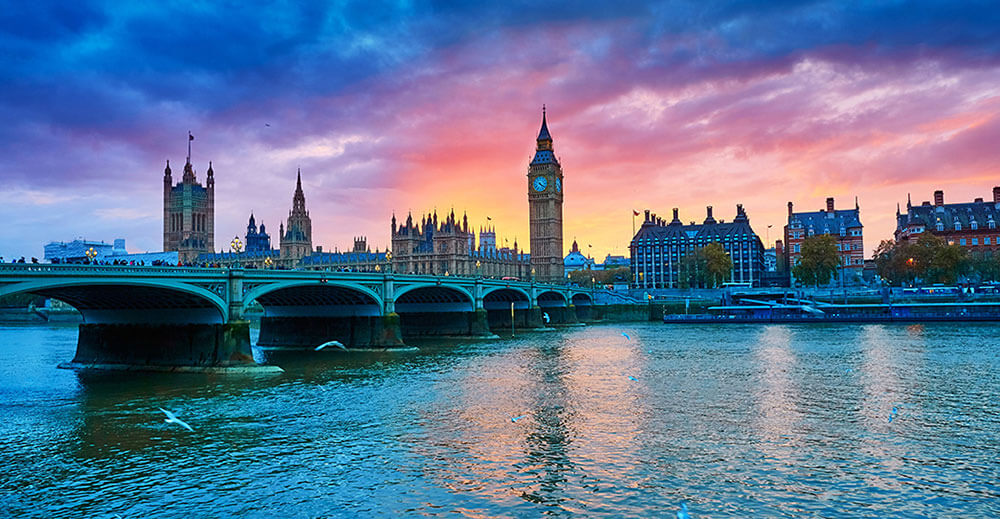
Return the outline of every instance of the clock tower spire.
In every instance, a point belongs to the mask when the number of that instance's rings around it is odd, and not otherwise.
[[[547,125],[546,109],[543,104],[543,117],[540,131],[536,140],[536,152],[529,166],[527,175],[528,185],[531,266],[533,271],[533,279],[545,282],[556,283],[564,282],[562,241],[563,171],[553,151],[553,141]]]

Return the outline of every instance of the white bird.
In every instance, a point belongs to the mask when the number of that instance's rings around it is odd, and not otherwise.
[[[622,332],[622,336],[623,336],[627,339],[625,340],[630,340],[630,338],[628,334],[624,332]]]
[[[521,416],[513,417],[514,416],[509,416],[511,422],[514,423],[515,423],[519,420],[525,417],[527,415],[519,415]]]
[[[686,503],[682,503],[681,506],[681,510],[676,513],[676,515],[677,519],[690,519],[690,517]]]
[[[193,428],[189,425],[183,421],[178,418],[175,414],[169,411],[162,408],[157,408],[161,411],[167,416],[166,423],[174,423],[179,425],[187,429],[192,432],[194,432]]]
[[[543,314],[543,318],[547,324],[548,322],[549,324],[550,320],[549,313],[545,312]]]
[[[347,352],[347,348],[343,344],[336,340],[332,340],[320,345],[316,347],[314,351],[319,351],[323,349],[328,346],[334,346],[343,350]]]

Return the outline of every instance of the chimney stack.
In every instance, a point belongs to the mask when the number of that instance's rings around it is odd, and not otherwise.
[[[649,222],[650,220],[650,210],[646,209],[644,212],[644,220],[645,222]]]
[[[1000,203],[1000,186],[997,186],[993,188],[993,199],[994,203]]]
[[[793,204],[790,200],[787,205],[788,209],[788,215],[790,218],[793,214]]]
[[[944,204],[944,197],[943,190],[938,190],[934,191],[934,205],[937,206],[943,206]]]
[[[672,209],[673,215],[673,221],[678,221],[679,223],[679,210],[678,208],[674,208]],[[1000,187],[994,189],[995,197],[1000,193]]]
[[[826,208],[827,212],[834,212],[834,198],[829,196],[826,200]]]

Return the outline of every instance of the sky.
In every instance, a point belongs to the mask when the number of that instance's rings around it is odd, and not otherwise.
[[[244,232],[250,211],[275,235],[290,206],[299,167],[316,244],[327,250],[351,248],[353,236],[366,236],[373,249],[390,245],[389,217],[456,211],[477,228],[490,216],[500,238],[528,245],[527,170],[545,103],[555,150],[565,173],[564,245],[578,239],[583,251],[601,259],[607,254],[627,254],[635,210],[649,209],[667,218],[676,206],[685,222],[705,219],[705,206],[714,206],[715,217],[730,220],[741,202],[761,239],[779,239],[790,200],[798,210],[820,210],[831,195],[840,209],[859,199],[867,252],[892,235],[897,202],[930,200],[935,189],[944,189],[946,203],[986,198],[1000,181],[1000,7],[994,1],[887,2],[765,1],[705,2],[267,2],[2,2],[0,23],[0,257],[40,256],[48,241],[127,239],[129,251],[156,251],[162,248],[162,172],[169,159],[179,180],[190,130],[195,137],[191,157],[200,181],[212,160],[216,181],[216,250]]]

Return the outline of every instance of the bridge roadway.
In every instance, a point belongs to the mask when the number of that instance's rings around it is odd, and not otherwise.
[[[553,324],[571,324],[590,318],[594,291],[559,285],[479,278],[346,272],[168,267],[24,264],[1,264],[0,269],[0,296],[29,293],[61,300],[78,309],[83,316],[75,358],[62,367],[83,368],[175,370],[245,370],[256,366],[251,353],[247,312],[263,309],[258,345],[267,348],[309,348],[336,339],[349,348],[388,348],[404,346],[403,336],[436,335],[491,336],[491,329],[544,328],[543,314]]]

